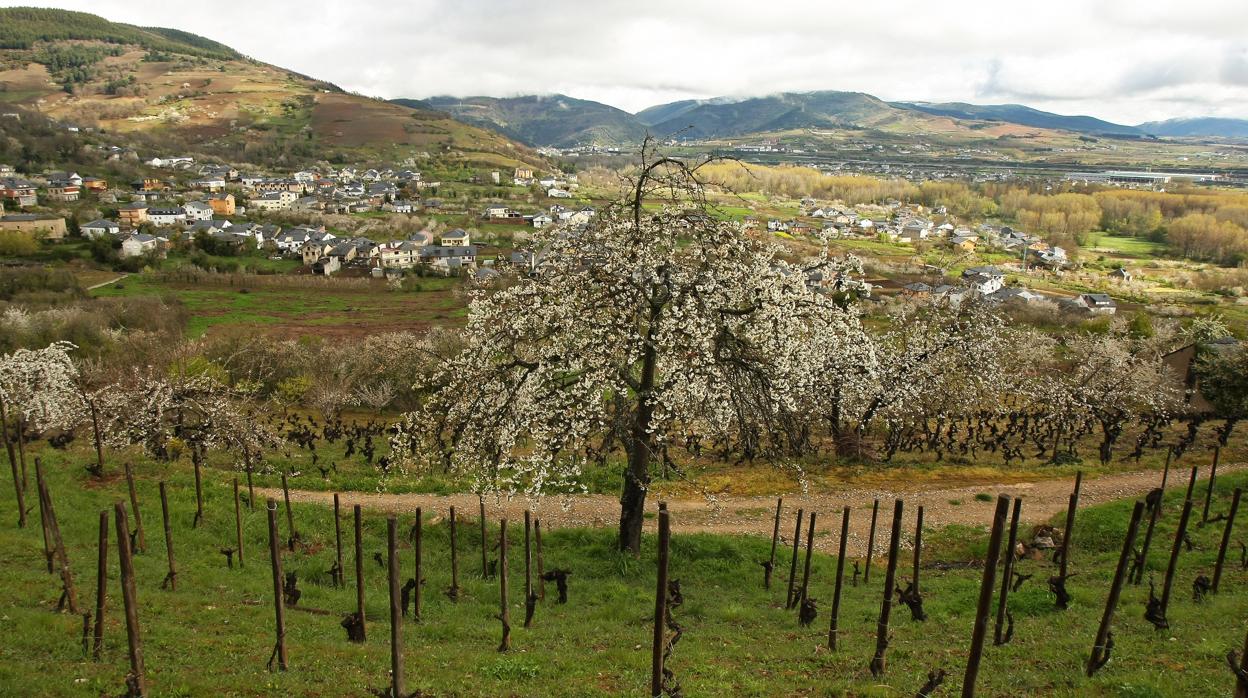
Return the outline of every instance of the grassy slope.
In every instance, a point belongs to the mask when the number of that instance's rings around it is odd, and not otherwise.
[[[283,556],[286,569],[298,572],[305,606],[333,610],[333,616],[288,612],[289,672],[272,674],[263,669],[272,645],[271,591],[262,509],[245,515],[247,567],[229,571],[217,549],[234,544],[227,474],[210,469],[206,478],[207,522],[192,531],[193,491],[187,465],[139,464],[139,491],[150,552],[137,558],[138,592],[149,681],[154,695],[356,695],[385,683],[388,655],[384,577],[370,557],[383,550],[384,520],[367,516],[365,549],[370,639],[362,646],[347,644],[337,620],[353,606],[353,592],[325,585],[333,554],[332,514],[323,508],[295,506],[296,525],[308,548]],[[895,614],[888,676],[876,681],[865,671],[873,642],[880,576],[868,586],[847,587],[842,612],[842,649],[834,655],[823,648],[834,559],[816,554],[811,595],[821,601],[821,615],[811,629],[801,629],[782,606],[784,572],[770,592],[761,589],[756,561],[767,556],[767,540],[682,534],[676,520],[671,573],[682,581],[686,602],[675,614],[687,629],[671,664],[689,695],[912,695],[930,668],[945,667],[952,674],[943,691],[954,696],[960,682],[979,574],[976,570],[924,571],[929,622],[915,625],[904,611]],[[427,586],[423,622],[403,629],[410,690],[465,696],[570,696],[637,693],[647,680],[654,551],[649,537],[640,561],[616,554],[607,529],[552,531],[545,536],[546,566],[572,568],[570,604],[542,603],[533,629],[521,629],[522,547],[513,521],[511,576],[514,653],[498,655],[497,587],[479,576],[479,547],[471,520],[460,532],[460,569],[466,596],[457,606],[441,595],[449,577],[445,512],[427,512],[425,541]],[[1173,630],[1157,634],[1140,618],[1145,589],[1127,588],[1116,626],[1115,660],[1094,679],[1083,679],[1081,668],[1092,639],[1130,504],[1123,502],[1081,511],[1074,558],[1073,609],[1055,613],[1042,584],[1032,580],[1012,599],[1018,626],[1013,644],[988,651],[981,673],[980,695],[1164,696],[1225,694],[1232,684],[1222,656],[1242,641],[1246,572],[1229,571],[1222,595],[1199,607],[1188,600],[1191,578],[1210,569],[1218,527],[1194,531],[1197,551],[1183,556],[1170,613]],[[81,619],[52,612],[59,587],[43,569],[36,513],[25,531],[14,527],[11,487],[0,496],[0,609],[11,631],[0,659],[0,683],[10,695],[93,695],[120,690],[126,662],[114,550],[104,662],[83,661],[77,641]],[[124,484],[115,478],[103,484],[87,483],[76,458],[45,453],[54,497],[84,606],[93,603],[97,511],[124,497]],[[159,590],[165,569],[156,480],[170,483],[179,577],[177,592]],[[982,530],[928,531],[929,559],[962,559],[984,548]],[[1151,559],[1155,567],[1164,561],[1178,505],[1174,492]],[[1225,509],[1226,492],[1246,479],[1237,475],[1220,481],[1218,510]],[[1022,571],[1045,577],[1049,565],[1028,562]],[[403,576],[411,575],[412,551],[402,544]],[[347,551],[348,580],[354,571]]]

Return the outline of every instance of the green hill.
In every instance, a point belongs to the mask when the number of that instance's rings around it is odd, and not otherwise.
[[[616,145],[640,141],[646,134],[645,126],[629,113],[605,104],[556,94],[545,96],[524,96],[508,98],[478,97],[435,97],[424,100],[392,100],[406,106],[431,108],[443,111],[462,121],[497,131],[529,145],[565,147],[584,144]]]
[[[883,128],[924,119],[911,111],[897,108],[870,95],[854,92],[819,91],[806,93],[788,93],[736,100],[718,99],[691,103],[683,102],[655,107],[643,111],[638,115],[650,121],[662,116],[665,120],[653,122],[652,127],[656,133],[664,136],[677,134],[689,138],[720,138],[805,128]]]
[[[86,13],[30,8],[0,9],[0,104],[35,110],[62,123],[106,130],[116,135],[141,134],[155,147],[206,153],[235,160],[280,165],[319,160],[399,159],[430,156],[474,166],[496,168],[540,164],[541,159],[529,149],[497,133],[457,121],[445,113],[420,106],[413,108],[347,93],[332,84],[250,59],[218,42],[177,29],[147,28],[117,23]]]
[[[1185,118],[1151,122],[1140,124],[1137,128],[1151,135],[1167,137],[1205,137],[1248,138],[1248,119],[1204,117],[1206,118]]]
[[[895,107],[915,110],[930,114],[965,119],[1005,122],[1041,128],[1066,130],[1092,134],[1113,135],[1142,135],[1142,131],[1136,127],[1121,125],[1088,116],[1070,116],[1047,112],[1016,104],[992,105],[977,105],[965,103],[894,102]]]

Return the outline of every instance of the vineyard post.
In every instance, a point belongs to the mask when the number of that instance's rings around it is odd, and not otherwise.
[[[1243,649],[1239,658],[1239,665],[1237,674],[1236,688],[1234,698],[1248,698],[1248,634],[1246,634]]]
[[[1022,498],[1014,498],[1010,520],[1010,525],[1002,570],[1002,582],[994,629],[994,645],[1000,645],[1005,644],[1004,627],[1008,610],[1008,598],[1013,571],[1018,525],[1021,512]]]
[[[36,496],[39,507],[40,519],[45,561],[48,574],[53,574],[55,570],[54,562],[56,550],[52,540],[48,519],[47,505],[45,501],[41,475],[40,459],[36,457]]]
[[[1002,536],[1010,500],[1007,495],[999,495],[995,512],[976,611],[976,616],[969,656],[962,687],[962,698],[973,698],[986,635],[995,581],[996,568],[1001,547]]]
[[[810,516],[807,535],[807,542],[802,582],[799,594],[795,599],[794,606],[800,609],[802,604],[807,597],[812,558],[813,546],[813,537],[815,532],[816,522],[816,512],[812,511]]]
[[[277,522],[277,502],[271,498],[267,500],[267,521],[275,606],[275,640],[274,655],[277,660],[279,670],[283,671],[287,670],[287,655],[285,641],[285,623],[282,567]],[[268,663],[271,670],[273,656]]]
[[[766,589],[770,588],[771,578],[775,562],[776,552],[780,529],[780,525],[783,503],[783,497],[777,498],[776,510],[774,516],[773,531],[769,560],[765,568],[765,574],[764,585]]]
[[[1191,500],[1193,496],[1194,488],[1197,480],[1199,467],[1198,465],[1192,467],[1186,494],[1185,497],[1186,500]]]
[[[1232,501],[1223,532],[1211,587],[1213,593],[1218,593],[1226,554],[1232,533],[1234,523],[1242,494],[1241,487],[1234,490]]]
[[[850,513],[850,506],[844,506],[842,515],[841,538],[840,536],[837,565],[828,641],[830,650],[837,650],[838,621],[840,606],[845,560]]]
[[[1060,560],[1058,577],[1063,585],[1069,576],[1069,561],[1075,522],[1081,488],[1082,471],[1077,471],[1073,490],[1069,497],[1068,505],[1059,556]],[[1064,610],[1068,607],[1068,596],[1058,592],[1056,603],[1057,609]]]
[[[413,531],[413,543],[415,562],[413,598],[413,622],[420,622],[421,616],[421,601],[423,582],[423,512],[421,507],[417,507],[415,513],[415,521]]]
[[[498,572],[500,595],[500,612],[499,617],[502,627],[502,636],[498,651],[505,652],[511,650],[510,635],[510,618],[508,602],[508,577],[507,554],[507,518],[501,518],[500,523]]]
[[[793,608],[797,567],[801,541],[802,525],[804,517],[804,510],[799,508],[797,513],[790,568],[785,605],[786,610]]]
[[[297,533],[294,524],[287,478],[287,474],[284,469],[281,475],[281,479],[286,516],[288,524],[288,546],[290,551],[294,552]]]
[[[483,496],[479,494],[479,519],[481,550],[481,573],[483,579],[488,579],[488,566],[487,553],[488,549],[486,516],[485,511],[485,505]]]
[[[405,694],[404,690],[402,652],[402,608],[399,583],[400,563],[397,553],[397,522],[394,516],[387,518],[387,563],[390,611],[391,669],[391,695],[395,698],[404,698]],[[419,587],[419,578],[416,583]]]
[[[656,585],[650,693],[653,698],[660,698],[662,694],[663,662],[663,647],[666,635],[665,620],[669,565],[670,523],[670,515],[666,508],[661,508],[658,515],[657,581]]]
[[[107,593],[107,562],[109,529],[107,508],[99,512],[99,528],[97,570],[97,579],[94,634],[93,639],[93,658],[96,662],[101,660]]]
[[[13,442],[9,437],[7,415],[4,401],[0,398],[0,438],[3,442],[10,463],[18,510],[18,528],[24,528],[26,524],[26,513],[24,485],[18,469],[18,462],[15,454]]]
[[[171,591],[176,591],[176,565],[170,521],[165,481],[161,481],[158,486],[161,501],[162,515],[162,520],[167,556],[167,565],[168,569],[166,580]]]
[[[1115,571],[1102,619],[1095,640],[1087,667],[1087,676],[1092,677],[1109,659],[1109,647],[1112,622],[1123,584],[1125,575],[1133,550],[1144,508],[1144,502],[1137,501],[1134,506],[1129,526]]]
[[[335,556],[335,573],[333,582],[336,587],[342,587],[345,580],[342,551],[342,539],[340,505],[340,494],[335,491],[333,499],[334,522],[336,551]]]
[[[79,614],[76,592],[64,542],[59,527],[47,482],[44,476],[40,457],[35,457],[35,463],[37,482],[37,486],[41,504],[46,511],[45,530],[50,539],[52,555],[60,569],[60,575],[63,586],[63,599],[66,603],[69,611],[75,615]]]
[[[147,549],[145,536],[133,473],[131,462],[127,461],[124,464],[124,472],[127,483],[132,512],[133,510],[135,521],[135,530],[137,534],[137,553],[146,553]]]
[[[537,579],[538,585],[538,598],[543,601],[545,597],[544,578],[544,566],[540,517],[534,520],[534,534],[536,549]]]
[[[1174,576],[1176,572],[1178,561],[1182,548],[1192,508],[1192,500],[1188,499],[1184,504],[1166,573],[1161,600],[1161,617],[1165,617],[1168,607],[1168,603],[1172,589]]]
[[[1210,474],[1207,486],[1202,512],[1201,525],[1208,524],[1210,507],[1215,485],[1217,467],[1218,467],[1220,455],[1220,447],[1215,447],[1212,461]]]
[[[193,521],[192,528],[197,528],[203,517],[203,501],[201,467],[202,453],[199,449],[192,449],[192,455],[196,500],[196,512]]]
[[[920,587],[919,583],[922,545],[923,521],[924,517],[924,508],[921,504],[917,509],[916,526],[914,540],[912,580],[915,594],[919,593]]]
[[[525,540],[524,544],[525,570],[525,583],[524,594],[526,609],[524,627],[531,627],[531,621],[532,613],[527,610],[534,604],[532,584],[532,563],[531,540],[532,526],[531,511],[526,508],[525,512]]]
[[[1160,517],[1164,498],[1165,486],[1165,478],[1163,474],[1163,484],[1159,490],[1160,494],[1150,512],[1150,516],[1141,547],[1134,569],[1134,576],[1130,580],[1133,585],[1139,585],[1143,579],[1155,527]]]
[[[120,576],[126,625],[130,672],[126,679],[127,695],[131,698],[143,698],[146,694],[144,678],[144,666],[137,609],[137,604],[132,552],[130,544],[127,514],[124,504],[117,501],[114,505],[115,525],[117,533]]]
[[[364,577],[364,561],[362,527],[362,516],[361,505],[355,503],[353,507],[354,523],[354,546],[357,612],[360,631],[359,636],[363,642],[366,638],[365,627],[365,600]]]
[[[450,551],[451,563],[451,580],[450,597],[452,601],[456,601],[458,597],[458,568],[457,545],[457,527],[455,506],[451,506],[449,516]]]
[[[871,571],[875,537],[877,525],[877,520],[879,505],[879,500],[877,497],[873,502],[871,521],[870,524],[866,556],[864,566],[864,574],[863,581],[864,585],[869,584],[870,572]]]
[[[233,491],[234,505],[236,524],[235,528],[237,552],[238,561],[240,569],[244,567],[244,554],[241,511],[239,491],[239,483],[236,476],[233,480]]]
[[[878,677],[883,675],[886,669],[886,653],[889,642],[889,626],[894,588],[903,513],[903,500],[895,500],[889,547],[889,554],[881,607],[877,628],[876,647],[874,656],[870,663],[870,669],[873,676]]]

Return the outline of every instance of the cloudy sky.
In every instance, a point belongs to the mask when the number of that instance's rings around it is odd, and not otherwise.
[[[73,0],[8,3],[90,11],[115,21],[188,30],[222,42],[252,57],[335,83],[344,88],[383,98],[560,93],[605,102],[630,111],[677,99],[827,89],[863,91],[890,100],[1014,102],[1067,114],[1088,114],[1123,123],[1202,115],[1248,118],[1248,0],[993,0],[880,0],[861,2],[830,0],[349,0],[171,2],[167,0]]]

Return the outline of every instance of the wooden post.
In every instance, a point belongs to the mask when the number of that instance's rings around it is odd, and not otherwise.
[[[107,509],[102,509],[99,515],[99,527],[97,571],[97,594],[95,610],[95,621],[93,641],[93,657],[94,661],[100,661],[102,652],[104,624],[104,618],[106,610],[107,588],[107,562],[109,529]]]
[[[1160,517],[1164,499],[1166,481],[1169,467],[1170,455],[1173,451],[1172,447],[1168,452],[1166,470],[1163,474],[1163,481],[1159,490],[1160,494],[1150,512],[1150,516],[1139,554],[1135,562],[1134,575],[1129,575],[1129,581],[1134,585],[1139,585],[1143,580],[1155,527]]]
[[[165,481],[160,481],[159,489],[162,511],[162,519],[167,555],[167,563],[168,571],[162,589],[167,584],[170,591],[176,591],[176,567],[169,513]]]
[[[507,533],[507,518],[501,518],[500,523],[498,572],[500,595],[500,610],[499,619],[502,625],[502,636],[498,651],[505,652],[511,650],[510,637],[510,618],[508,600]]]
[[[771,545],[769,560],[765,567],[765,576],[764,585],[766,589],[770,588],[771,578],[775,562],[776,552],[780,528],[780,522],[783,504],[783,498],[777,498],[777,502],[773,526],[773,535]]]
[[[192,528],[197,528],[203,517],[203,500],[201,470],[201,464],[202,452],[195,448],[192,452],[192,460],[194,472],[194,476],[196,500],[196,512],[193,521]]]
[[[538,598],[544,600],[545,596],[544,581],[544,567],[540,517],[534,520],[534,533],[536,549],[537,578],[538,584]]]
[[[834,590],[828,639],[829,649],[836,650],[837,644],[838,624],[847,541],[850,512],[850,507],[846,506],[843,509],[842,522]]]
[[[1071,543],[1073,536],[1073,530],[1081,487],[1082,471],[1078,471],[1076,477],[1074,488],[1069,498],[1062,543],[1060,551],[1060,567],[1059,576],[1067,577]]]
[[[479,518],[480,530],[482,578],[488,579],[488,567],[487,552],[488,548],[486,526],[485,506],[483,496],[479,496]]]
[[[391,697],[396,698],[405,698],[402,655],[402,610],[399,574],[400,563],[397,553],[397,522],[395,516],[387,518],[387,564],[389,588],[390,612],[391,668]],[[419,587],[419,578],[416,583]]]
[[[1129,526],[1115,572],[1102,618],[1086,670],[1087,676],[1092,677],[1109,659],[1110,629],[1119,599],[1128,565],[1134,549],[1134,545],[1145,506],[1143,502],[1137,501],[1134,506]]]
[[[1165,578],[1161,600],[1161,616],[1164,618],[1168,608],[1168,602],[1172,591],[1173,581],[1177,566],[1192,508],[1192,500],[1188,498],[1185,502],[1176,534]]]
[[[146,553],[147,550],[145,536],[132,469],[132,464],[128,461],[124,463],[124,471],[127,482],[129,497],[135,520],[135,530],[137,534],[137,553]]]
[[[417,507],[415,513],[415,522],[413,532],[413,543],[415,563],[414,579],[415,585],[413,592],[413,622],[421,622],[421,601],[423,582],[423,513],[421,507]]]
[[[47,573],[52,575],[55,571],[55,560],[56,550],[52,540],[48,520],[47,505],[45,501],[42,480],[39,474],[41,471],[40,467],[41,459],[36,458],[36,495],[39,508],[41,529]]]
[[[881,610],[877,626],[877,633],[875,653],[870,663],[870,669],[873,676],[878,677],[883,675],[886,669],[886,653],[889,642],[889,624],[895,584],[895,578],[903,513],[903,501],[898,498],[895,502],[889,548],[889,555],[883,592]]]
[[[1218,467],[1220,455],[1220,447],[1215,447],[1212,461],[1210,474],[1208,482],[1203,506],[1201,524],[1208,524],[1210,507],[1215,485],[1217,467]]]
[[[1234,490],[1232,501],[1223,532],[1211,587],[1213,593],[1218,593],[1226,554],[1232,533],[1233,527],[1242,493],[1241,487]]]
[[[1198,466],[1192,466],[1185,499],[1187,500],[1191,500],[1193,496],[1194,488],[1198,475]]]
[[[293,515],[291,507],[289,491],[287,480],[287,474],[284,469],[281,475],[282,486],[286,517],[288,524],[288,546],[290,551],[293,552],[295,548],[295,543],[298,535],[294,526]]]
[[[962,688],[962,698],[972,698],[975,694],[975,686],[986,635],[995,580],[996,568],[1001,547],[1002,536],[1010,500],[1007,495],[999,495],[997,501],[981,585],[969,657]]]
[[[793,552],[791,557],[791,561],[786,598],[786,610],[793,608],[794,604],[794,596],[796,580],[796,574],[800,547],[804,510],[799,508],[797,514],[793,544]]]
[[[666,609],[668,578],[670,531],[670,514],[665,508],[659,510],[658,519],[659,532],[657,558],[657,582],[656,586],[650,693],[653,698],[662,698],[663,661],[663,648],[666,637]]]
[[[275,632],[276,644],[268,665],[271,671],[274,656],[276,657],[279,670],[284,671],[288,668],[285,640],[283,579],[280,548],[277,521],[277,506],[276,501],[270,498],[267,502],[267,514],[268,532],[275,606]]]
[[[916,526],[914,540],[912,579],[915,593],[918,594],[920,589],[919,583],[922,545],[923,522],[924,514],[924,508],[921,504],[917,510]]]
[[[249,511],[254,511],[254,507],[255,499],[253,481],[253,466],[249,461],[245,467],[248,492],[248,505]]]
[[[7,410],[4,401],[0,398],[0,434],[10,463],[18,511],[18,528],[24,528],[26,524],[26,512],[24,486],[18,467],[18,463],[15,453],[13,442],[9,437],[8,430]]]
[[[115,521],[117,534],[120,574],[123,602],[126,624],[130,671],[126,678],[128,698],[142,698],[146,695],[143,658],[137,609],[137,603],[133,563],[126,509],[121,502],[115,502],[114,507]]]
[[[244,567],[244,550],[241,513],[239,490],[239,483],[236,476],[233,480],[233,490],[234,506],[236,522],[236,535],[237,557],[240,569]]]
[[[536,598],[533,596],[532,579],[532,569],[531,536],[532,528],[531,511],[526,508],[525,513],[525,532],[524,551],[525,585],[524,594],[526,609],[524,627],[531,627],[531,615],[528,611],[529,606],[533,604]]]
[[[451,587],[449,591],[449,595],[452,601],[457,601],[458,597],[458,570],[457,547],[457,527],[455,506],[451,506],[449,516],[450,547],[451,567]]]
[[[1014,498],[1004,562],[1002,572],[1002,580],[994,629],[994,645],[1000,645],[1005,644],[1004,628],[1008,609],[1008,597],[1011,585],[1017,538],[1018,525],[1021,512],[1022,498]]]
[[[864,566],[864,576],[863,581],[864,585],[869,583],[870,574],[874,549],[874,544],[879,504],[878,498],[873,500],[872,514],[869,531],[867,551]]]
[[[340,495],[336,491],[333,498],[334,504],[333,510],[334,514],[336,552],[335,561],[335,575],[333,582],[336,587],[343,587],[345,580],[343,564],[342,545],[341,517],[340,512]]]
[[[45,512],[45,528],[46,534],[50,540],[52,555],[56,562],[59,569],[63,587],[63,594],[62,598],[66,603],[69,612],[75,615],[79,614],[76,591],[74,584],[66,550],[50,495],[50,491],[42,469],[41,458],[35,457],[35,463],[38,491],[42,508]]]
[[[365,625],[364,557],[362,539],[362,516],[361,505],[355,503],[353,507],[354,521],[354,539],[355,547],[354,551],[355,563],[356,589],[357,612],[359,620],[361,642],[366,638]]]
[[[807,596],[811,567],[813,547],[813,540],[816,524],[816,517],[817,513],[812,511],[810,516],[807,535],[807,543],[802,582],[799,594],[795,597],[794,606],[800,609],[802,602],[804,602]]]

